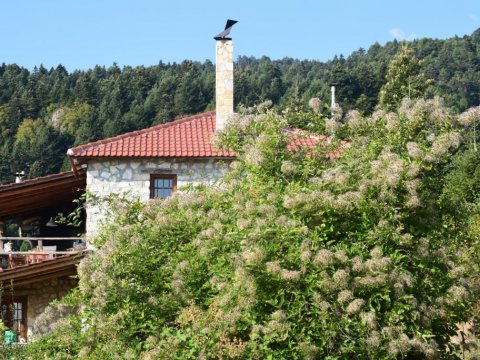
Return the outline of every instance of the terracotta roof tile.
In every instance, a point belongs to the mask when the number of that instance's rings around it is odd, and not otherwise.
[[[233,158],[237,155],[232,151],[221,149],[216,149],[211,142],[215,132],[215,112],[212,111],[176,120],[171,122],[158,125],[149,128],[131,132],[117,136],[75,147],[68,151],[69,156],[78,160],[99,157],[111,158],[142,157],[187,158],[197,158],[214,157]],[[330,144],[331,136],[313,134],[299,129],[286,129],[285,131],[290,134],[292,140],[288,147],[289,151],[298,151],[304,149],[312,149],[320,142]],[[339,157],[339,153],[333,152],[327,157]]]
[[[287,147],[289,151],[297,151],[313,149],[320,141],[325,147],[332,143],[333,137],[325,135],[317,134],[298,129],[289,129],[285,131],[290,135],[291,140]],[[341,141],[339,150],[331,151],[324,155],[328,158],[339,158],[341,155],[341,149],[350,147],[350,143],[346,141]]]
[[[232,158],[236,156],[234,152],[215,148],[211,143],[215,128],[215,111],[197,115],[154,126],[146,129],[135,131],[114,137],[83,145],[70,149],[68,155],[74,158],[110,157],[194,157],[198,158],[207,157],[223,157]]]

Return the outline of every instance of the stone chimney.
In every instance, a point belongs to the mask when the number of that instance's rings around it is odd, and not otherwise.
[[[233,43],[231,39],[218,39],[216,42],[216,131],[220,131],[224,129],[225,123],[228,117],[232,115],[234,106],[233,101]]]
[[[233,45],[232,38],[227,37],[232,29],[232,27],[239,21],[228,19],[224,30],[214,38],[217,42],[217,50],[215,58],[216,67],[215,74],[215,93],[216,115],[215,131],[222,131],[225,127],[225,123],[229,116],[233,115]]]

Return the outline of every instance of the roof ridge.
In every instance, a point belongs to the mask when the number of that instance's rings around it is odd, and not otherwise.
[[[174,127],[178,125],[187,123],[196,120],[208,117],[215,115],[215,111],[209,111],[203,113],[197,114],[182,118],[172,121],[160,124],[155,125],[148,128],[133,131],[122,134],[112,137],[81,145],[71,148],[67,150],[67,155],[72,156],[78,155],[78,153],[88,149],[94,149],[99,146],[109,143],[124,139],[133,137],[154,131],[164,128],[169,128]]]
[[[285,128],[284,130],[285,132],[294,135],[306,136],[305,137],[314,139],[319,140],[326,140],[334,137],[331,135],[329,135],[314,133],[310,131],[297,128]]]

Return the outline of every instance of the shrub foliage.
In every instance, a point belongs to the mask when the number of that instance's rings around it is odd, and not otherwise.
[[[368,358],[377,359],[454,357],[456,349],[451,337],[456,333],[458,323],[471,320],[474,315],[471,304],[478,272],[470,259],[478,237],[474,231],[478,212],[475,195],[478,185],[460,180],[477,173],[477,155],[465,155],[468,144],[463,140],[471,123],[467,115],[455,116],[437,98],[430,100],[404,101],[397,112],[378,111],[366,119],[355,112],[327,120],[317,113],[277,115],[269,111],[249,112],[232,120],[226,132],[219,135],[218,144],[236,151],[238,155],[227,176],[215,186],[189,188],[166,200],[147,204],[113,199],[116,217],[95,240],[96,250],[79,267],[80,291],[68,299],[81,305],[80,311],[53,333],[29,346],[28,351],[51,358],[195,359],[200,358],[302,359],[337,359]],[[308,130],[335,128],[336,137],[321,138],[314,150],[297,146],[303,136],[313,136],[293,128],[308,122]],[[457,183],[471,190],[467,195],[454,189]]]

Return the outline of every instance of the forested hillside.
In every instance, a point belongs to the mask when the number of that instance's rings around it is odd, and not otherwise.
[[[214,66],[210,61],[200,62],[185,61],[179,64],[167,64],[160,62],[157,66],[120,68],[114,64],[108,68],[98,66],[90,70],[69,72],[62,65],[47,70],[42,66],[30,71],[15,64],[1,64],[0,69],[0,183],[12,182],[14,171],[25,170],[29,177],[39,176],[69,168],[65,154],[68,147],[171,120],[181,116],[200,112],[214,107]],[[341,56],[327,62],[286,58],[274,61],[268,58],[239,57],[235,70],[235,104],[251,105],[269,98],[280,109],[288,107],[302,108],[313,96],[329,103],[329,83],[337,84],[337,100],[345,110],[356,108],[368,114],[376,107],[380,89],[384,85],[387,66],[402,44],[395,41],[382,46],[374,43],[368,50],[360,49],[346,58]],[[480,28],[471,35],[443,40],[423,39],[412,42],[410,46],[421,61],[420,71],[429,79],[427,96],[439,95],[445,98],[446,104],[460,111],[480,103]]]

